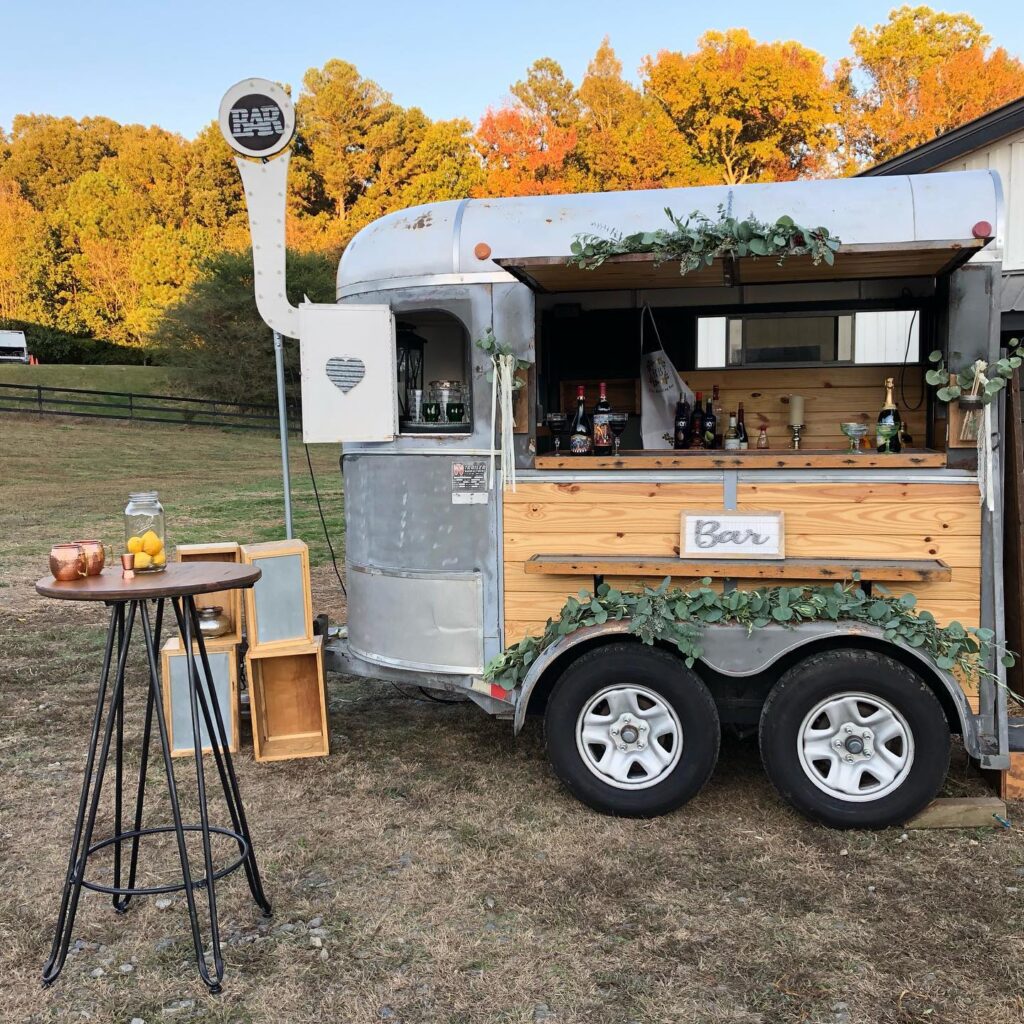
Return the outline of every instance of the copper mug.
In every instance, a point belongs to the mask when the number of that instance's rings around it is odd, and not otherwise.
[[[86,575],[91,576],[99,575],[105,566],[109,545],[104,545],[100,540],[74,540],[72,544],[78,545],[84,553],[86,561]]]
[[[59,581],[71,581],[88,576],[87,556],[81,545],[77,543],[55,544],[51,549],[49,557],[50,570],[54,578]]]

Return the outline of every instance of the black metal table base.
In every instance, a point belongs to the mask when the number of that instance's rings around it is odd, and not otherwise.
[[[263,891],[219,705],[193,597],[157,599],[155,627],[151,624],[147,600],[112,602],[101,677],[79,805],[54,939],[43,973],[44,986],[54,982],[65,964],[82,888],[111,895],[115,911],[124,914],[134,896],[181,891],[185,892],[198,972],[212,993],[220,992],[224,971],[217,918],[216,881],[238,868],[244,869],[254,901],[267,917],[272,909]],[[171,755],[157,661],[165,602],[170,599],[187,658],[192,733],[200,824],[183,824]],[[133,827],[123,828],[123,751],[125,670],[136,619],[140,619],[148,661],[149,683]],[[183,881],[159,886],[135,886],[141,838],[174,832]],[[142,822],[153,720],[157,725],[173,824],[143,828]],[[201,728],[204,723],[231,822],[231,829],[209,824]],[[112,745],[114,753],[114,835],[96,842],[92,839]],[[85,878],[90,856],[113,847],[113,885],[104,885]],[[238,858],[218,871],[214,868],[210,836],[225,836],[237,845]],[[195,891],[206,890],[213,973],[206,961]],[[202,835],[203,873],[194,878],[185,840],[186,831]],[[123,884],[123,846],[128,846],[127,884]],[[115,668],[112,688],[110,684],[111,667]]]

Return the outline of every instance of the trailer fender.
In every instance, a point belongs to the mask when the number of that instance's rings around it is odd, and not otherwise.
[[[935,690],[947,711],[953,710],[966,748],[971,757],[981,757],[977,722],[962,688],[951,674],[939,669],[926,654],[908,646],[887,641],[881,628],[858,622],[806,622],[793,627],[769,626],[751,631],[740,625],[708,626],[704,629],[701,663],[722,674],[737,677],[755,675],[805,648],[808,655],[817,651],[849,645],[868,646],[881,651],[891,650],[899,660],[909,663]],[[522,729],[530,701],[537,686],[573,649],[629,634],[629,620],[622,620],[579,629],[546,648],[531,666],[519,690],[514,719],[515,733]]]

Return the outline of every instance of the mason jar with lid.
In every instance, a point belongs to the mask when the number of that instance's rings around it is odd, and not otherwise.
[[[166,566],[166,543],[164,510],[155,491],[131,493],[124,512],[125,530],[125,551],[135,555],[135,572],[151,572],[162,571]]]

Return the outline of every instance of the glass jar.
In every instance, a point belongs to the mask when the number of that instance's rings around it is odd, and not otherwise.
[[[214,605],[198,609],[199,629],[204,639],[210,639],[222,636],[231,631],[231,623],[221,606]]]
[[[135,572],[151,572],[162,571],[166,566],[166,542],[164,509],[160,503],[157,492],[132,492],[124,512],[125,528],[125,551],[135,555]]]

